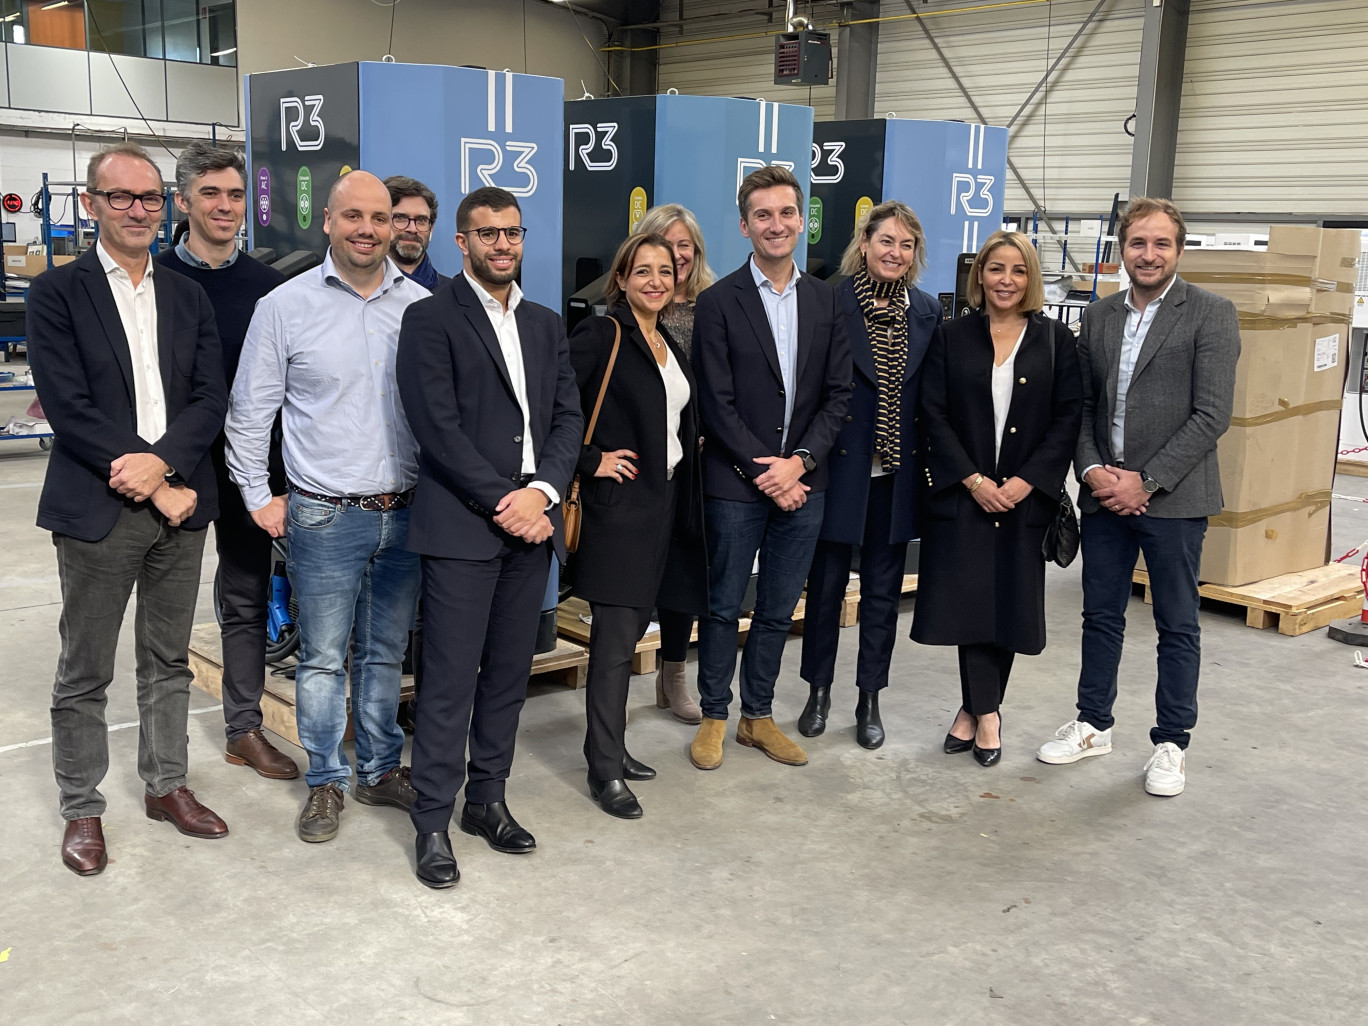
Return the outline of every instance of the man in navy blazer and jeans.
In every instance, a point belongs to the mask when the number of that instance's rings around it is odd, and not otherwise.
[[[80,875],[97,875],[108,863],[100,819],[107,805],[98,787],[109,766],[105,708],[123,616],[135,583],[138,590],[135,639],[140,720],[138,767],[145,784],[145,810],[148,818],[171,821],[183,835],[205,838],[224,837],[229,828],[187,789],[188,646],[198,592],[205,527],[218,514],[215,474],[208,452],[223,423],[227,404],[219,342],[209,298],[198,283],[158,269],[148,255],[166,203],[160,171],[144,149],[126,142],[98,152],[90,161],[81,205],[100,226],[100,241],[79,259],[35,278],[28,297],[29,356],[40,400],[56,434],[38,510],[37,525],[52,532],[63,598],[60,626],[62,645],[52,697],[53,760],[66,827],[61,852],[64,865]]]
[[[417,877],[431,888],[451,887],[460,877],[447,832],[463,777],[467,786],[459,826],[504,853],[523,854],[535,850],[535,839],[511,815],[504,799],[553,551],[565,561],[561,501],[579,459],[584,426],[565,328],[556,312],[524,299],[517,281],[525,235],[516,198],[505,190],[486,186],[465,196],[457,211],[457,239],[466,270],[405,312],[397,357],[398,387],[419,448],[419,481],[407,545],[422,556],[425,684],[415,715],[412,777]]]
[[[691,761],[702,770],[720,766],[734,671],[741,604],[758,552],[760,572],[756,603],[740,669],[741,715],[735,739],[786,765],[805,765],[807,756],[772,720],[772,700],[786,638],[807,576],[822,523],[828,459],[851,397],[851,354],[835,291],[823,282],[800,273],[793,258],[803,227],[801,186],[788,169],[770,165],[748,175],[739,189],[740,228],[754,249],[745,265],[700,294],[695,313],[693,351],[706,439],[703,456],[705,523],[710,560],[709,611],[699,628],[699,687],[704,718],[691,747]]]

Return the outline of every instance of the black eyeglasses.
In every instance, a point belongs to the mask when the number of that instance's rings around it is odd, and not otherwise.
[[[164,193],[156,192],[137,194],[121,190],[111,191],[88,189],[89,194],[103,197],[112,209],[120,211],[131,209],[135,200],[141,203],[144,210],[150,213],[159,211],[164,207],[166,200]]]
[[[425,215],[412,216],[400,213],[391,214],[391,222],[394,227],[400,230],[405,230],[411,225],[420,232],[429,230],[433,224],[432,218]]]
[[[492,246],[496,244],[501,232],[506,237],[510,245],[519,245],[527,234],[527,228],[519,226],[501,228],[495,227],[484,227],[459,233],[465,235],[476,235],[484,245]]]

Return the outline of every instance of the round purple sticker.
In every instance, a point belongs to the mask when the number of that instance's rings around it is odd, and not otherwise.
[[[269,225],[271,218],[270,173],[267,167],[263,166],[257,171],[256,208],[257,218],[260,225],[264,227]]]

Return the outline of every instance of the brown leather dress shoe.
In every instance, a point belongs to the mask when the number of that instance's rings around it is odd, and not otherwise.
[[[246,765],[263,777],[271,779],[295,779],[300,771],[294,760],[271,745],[261,728],[257,728],[227,743],[224,760],[233,765]]]
[[[199,802],[188,787],[183,786],[161,797],[145,795],[146,814],[148,818],[161,821],[170,821],[183,835],[214,840],[228,835],[228,827],[220,817]]]
[[[106,847],[100,817],[86,817],[67,821],[61,849],[62,862],[77,875],[87,876],[99,874],[107,867]]]

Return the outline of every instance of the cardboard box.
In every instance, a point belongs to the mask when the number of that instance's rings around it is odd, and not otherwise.
[[[1199,576],[1202,581],[1233,586],[1245,584],[1322,565],[1325,561],[1330,514],[1328,492],[1324,504],[1314,503],[1305,509],[1289,511],[1240,527],[1225,526],[1219,518],[1213,518],[1206,534]]]
[[[5,254],[5,272],[12,274],[32,278],[48,270],[46,255],[36,255],[16,256]],[[77,258],[70,255],[59,255],[54,257],[54,267],[70,262]]]
[[[1361,239],[1360,231],[1272,225],[1266,252],[1215,248],[1184,252],[1178,272],[1190,282],[1234,301],[1242,333],[1231,426],[1218,445],[1225,511],[1209,523],[1200,575],[1205,582],[1235,586],[1323,564],[1342,404],[1348,337]]]

